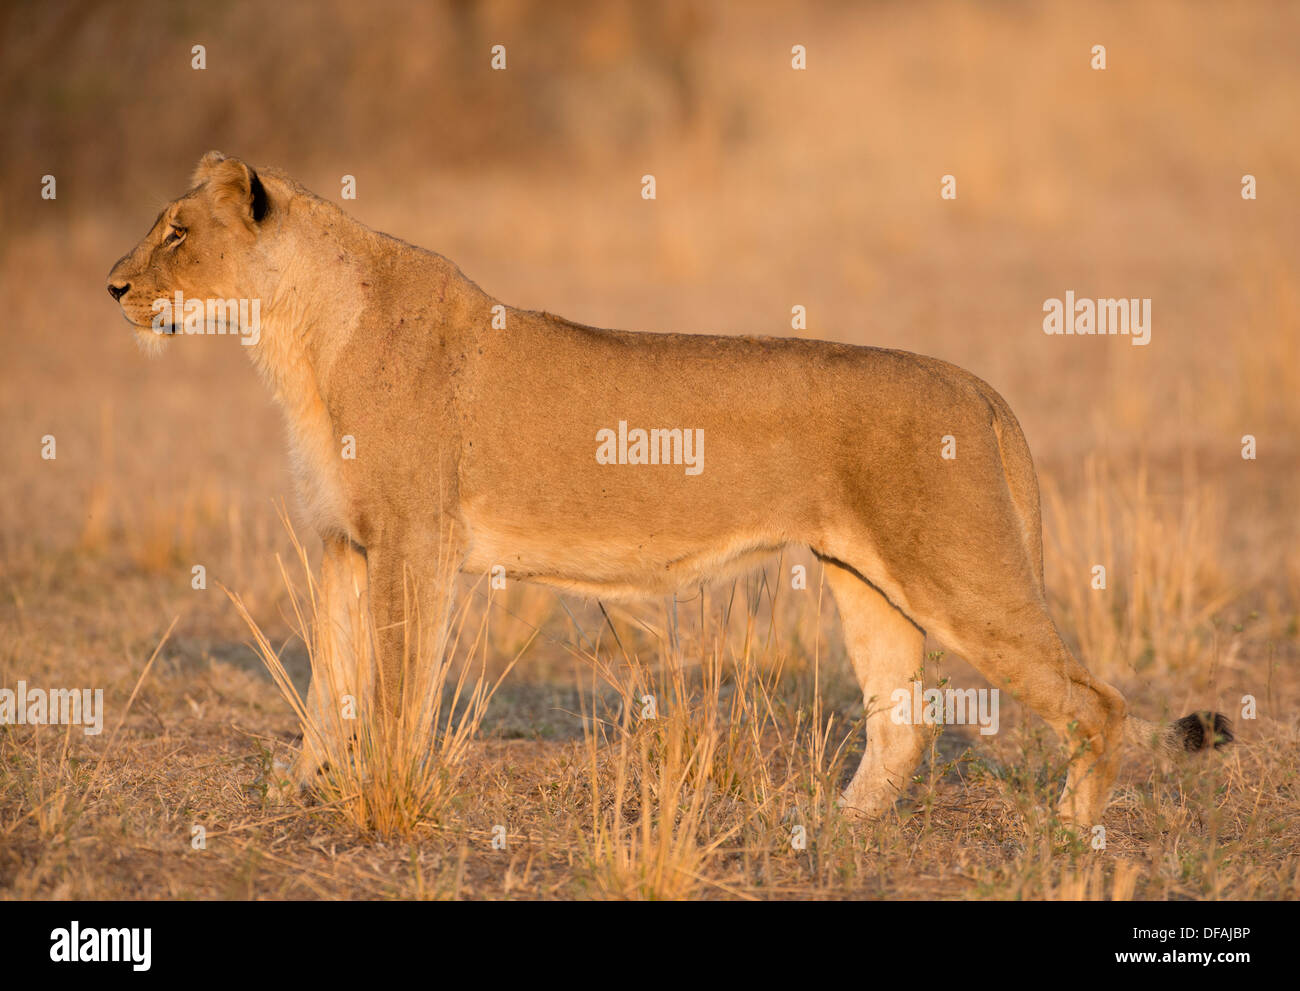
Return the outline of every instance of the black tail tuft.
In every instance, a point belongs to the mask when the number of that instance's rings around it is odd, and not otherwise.
[[[1182,749],[1192,752],[1208,749],[1212,745],[1216,750],[1235,740],[1230,721],[1220,713],[1198,712],[1181,718],[1173,724],[1172,735],[1175,741],[1181,744]]]

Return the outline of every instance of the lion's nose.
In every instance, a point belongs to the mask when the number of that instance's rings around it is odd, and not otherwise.
[[[115,301],[118,300],[130,290],[130,283],[119,283],[109,282],[107,286],[108,291]]]

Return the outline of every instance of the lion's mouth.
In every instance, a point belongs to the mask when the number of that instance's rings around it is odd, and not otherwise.
[[[141,333],[148,332],[164,336],[173,336],[181,332],[181,328],[173,322],[160,326],[155,326],[152,320],[142,322],[123,311],[123,316],[127,323],[135,330]]]

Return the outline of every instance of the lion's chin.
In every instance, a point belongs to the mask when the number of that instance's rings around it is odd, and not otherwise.
[[[172,335],[157,332],[151,327],[141,327],[133,325],[135,341],[141,352],[150,358],[157,357],[166,348],[167,338]]]

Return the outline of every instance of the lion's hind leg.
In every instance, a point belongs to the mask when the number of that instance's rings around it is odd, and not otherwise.
[[[876,818],[889,809],[904,792],[925,748],[924,727],[891,718],[893,692],[902,689],[911,697],[913,680],[918,677],[923,658],[924,634],[879,591],[852,570],[824,558],[827,576],[841,617],[846,649],[862,690],[866,716],[867,745],[860,764],[839,802],[845,814],[861,818]]]

